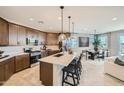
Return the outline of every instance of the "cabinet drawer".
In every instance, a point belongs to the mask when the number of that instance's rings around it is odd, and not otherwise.
[[[11,59],[8,59],[0,63],[0,83],[5,81],[9,79],[14,73],[15,66],[14,65],[14,58],[9,58]]]

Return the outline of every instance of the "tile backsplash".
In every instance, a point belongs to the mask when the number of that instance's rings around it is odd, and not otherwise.
[[[18,53],[22,53],[24,48],[32,48],[34,50],[39,50],[43,47],[41,45],[39,46],[0,46],[0,50],[4,51],[4,54],[9,54]],[[57,50],[58,48],[58,46],[47,46],[47,49]]]
[[[5,47],[1,46],[0,49],[0,50],[4,51],[4,54],[19,53],[22,53],[23,52],[23,48],[30,47],[31,47],[36,50],[40,50],[40,47],[42,46],[3,46]]]

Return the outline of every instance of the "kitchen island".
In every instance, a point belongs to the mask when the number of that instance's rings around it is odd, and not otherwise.
[[[77,56],[79,55],[77,53],[69,54],[68,53],[68,52],[65,53],[59,53],[46,57],[39,59],[40,63],[40,79],[43,85],[50,86],[61,86],[62,82],[62,69],[64,66],[68,66],[71,61]]]

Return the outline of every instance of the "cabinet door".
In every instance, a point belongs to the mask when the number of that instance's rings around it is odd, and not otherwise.
[[[20,55],[15,57],[15,68],[16,72],[17,72],[24,69],[29,67],[30,65],[29,54],[23,54],[25,55]]]
[[[23,69],[23,62],[21,61],[23,61],[21,56],[16,56],[15,59],[15,71],[17,72]]]
[[[58,42],[58,34],[52,33],[47,33],[47,44],[50,45],[56,45]]]
[[[29,54],[25,54],[25,56],[24,54],[22,58],[24,59],[22,59],[23,61],[22,60],[23,64],[22,62],[23,66],[23,69],[27,68],[31,65],[30,64]]]
[[[8,22],[0,18],[0,45],[8,45],[9,38],[8,40],[9,37],[8,28]]]
[[[14,68],[14,58],[12,58],[7,60],[6,59],[5,68],[5,80],[8,80],[10,76],[11,77],[13,75],[15,71],[14,70],[15,66]]]
[[[4,82],[5,77],[4,76],[4,64],[2,63],[0,63],[0,82],[1,84],[3,80]]]
[[[38,35],[38,43],[39,45],[44,44],[46,44],[46,33],[40,32],[39,30]]]
[[[26,28],[24,27],[19,26],[18,35],[18,39],[17,44],[20,45],[26,45]]]
[[[17,45],[17,35],[19,28],[18,26],[13,24],[9,24],[9,45]]]

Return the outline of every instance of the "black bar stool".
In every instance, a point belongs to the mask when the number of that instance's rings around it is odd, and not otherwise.
[[[78,59],[76,57],[66,68],[65,66],[62,70],[63,72],[62,81],[62,85],[63,87],[64,83],[74,86],[78,85],[79,83],[81,71],[80,64],[81,66],[81,61],[82,53]],[[68,77],[71,77],[73,80],[73,84],[67,81]],[[76,83],[76,81],[77,81],[77,82]]]

